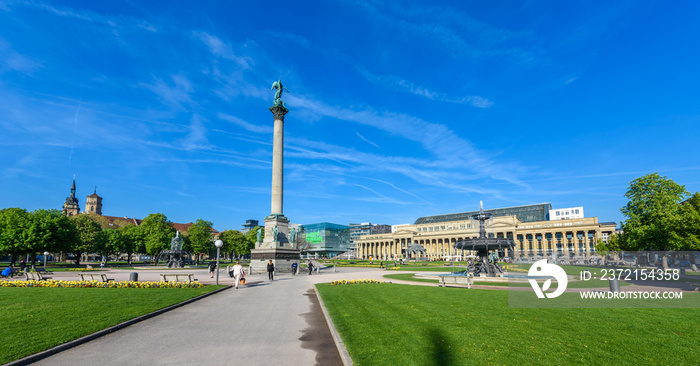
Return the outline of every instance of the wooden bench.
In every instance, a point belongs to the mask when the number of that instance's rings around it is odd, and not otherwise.
[[[108,279],[106,275],[107,274],[89,274],[81,273],[79,274],[81,282],[82,281],[88,281],[107,282],[114,281],[114,279]]]
[[[695,287],[694,291],[700,291],[700,283],[689,283],[690,285]]]
[[[163,282],[188,282],[188,283],[197,281],[198,280],[194,278],[194,274],[160,274],[161,280]]]
[[[36,281],[40,281],[44,280],[49,279],[48,277],[44,277],[41,273],[37,272],[26,271],[24,274],[26,278],[27,281],[33,280]]]

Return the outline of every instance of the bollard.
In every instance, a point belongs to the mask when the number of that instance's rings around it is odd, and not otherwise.
[[[134,272],[132,273],[130,273],[129,281],[137,282],[138,280],[138,273]]]

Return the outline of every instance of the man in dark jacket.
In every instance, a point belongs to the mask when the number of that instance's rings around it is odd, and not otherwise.
[[[312,262],[311,261],[310,259],[308,262],[308,265],[309,275],[312,275],[313,267],[314,267]]]
[[[217,269],[217,264],[215,260],[212,260],[209,265],[208,268],[210,273],[210,277],[213,278],[215,270]]]
[[[273,280],[274,269],[274,265],[272,261],[273,260],[269,260],[269,262],[267,265],[267,269],[269,280]]]

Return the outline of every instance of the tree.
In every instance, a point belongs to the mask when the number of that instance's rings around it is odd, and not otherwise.
[[[123,253],[126,253],[128,256],[128,261],[131,262],[131,257],[133,253],[146,253],[145,244],[145,237],[142,230],[140,226],[132,225],[125,225],[118,229],[122,234],[124,242],[124,249]]]
[[[240,231],[236,230],[227,230],[219,234],[219,239],[224,242],[223,248],[226,248],[225,251],[230,254],[230,257],[232,260],[234,255],[237,256],[245,255],[250,253],[250,249],[254,248],[254,242],[251,240],[249,235],[243,235]]]
[[[97,235],[95,252],[103,256],[108,257],[115,254],[124,253],[127,251],[127,243],[128,239],[124,237],[121,231],[114,229],[104,229]]]
[[[250,242],[255,243],[257,242],[257,237],[259,231],[261,235],[261,241],[264,240],[265,232],[263,227],[257,226],[252,229],[248,231],[245,235],[248,238]]]
[[[156,213],[154,214],[150,214],[145,218],[143,220],[141,227],[144,239],[145,249],[148,254],[152,255],[156,255],[162,251],[169,248],[169,244],[171,240],[175,235],[175,230],[170,225],[171,223],[163,213]]]
[[[661,250],[676,250],[683,249],[682,241],[678,240],[671,229],[678,218],[680,203],[688,194],[685,188],[666,177],[662,177],[657,173],[652,173],[633,180],[630,184],[628,191],[625,195],[630,201],[620,210],[628,219],[622,223],[623,234],[620,238],[620,246],[626,250],[646,250],[650,249]]]
[[[70,250],[76,257],[76,264],[79,264],[81,254],[91,252],[96,248],[97,242],[97,236],[102,229],[100,225],[96,222],[88,215],[81,214],[79,215],[71,216],[70,218],[74,224],[77,230],[79,239],[78,242],[73,245]]]
[[[209,253],[212,242],[212,229],[213,223],[202,219],[197,219],[195,223],[187,229],[187,237],[189,240],[189,245],[194,253],[197,254],[197,263],[198,265],[201,253]]]
[[[31,213],[33,220],[30,234],[33,248],[29,248],[34,252],[42,252],[46,251],[53,252],[69,252],[73,246],[80,241],[79,233],[73,222],[60,211],[55,209],[45,210],[47,209],[38,209]]]
[[[8,208],[0,210],[0,252],[5,253],[9,253],[12,257],[11,261],[14,264],[18,255],[27,252],[30,246],[31,235],[32,217],[25,209],[17,208]]]
[[[671,229],[671,241],[678,244],[675,245],[684,249],[682,250],[700,250],[700,193],[696,192],[691,198],[681,204]]]

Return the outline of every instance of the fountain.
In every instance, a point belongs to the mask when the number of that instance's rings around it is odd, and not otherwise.
[[[167,268],[184,268],[184,262],[186,256],[190,256],[189,252],[182,250],[183,239],[179,237],[179,230],[175,237],[171,240],[170,249],[161,251],[156,257],[155,264],[156,266],[160,260],[164,260],[167,256]]]
[[[472,219],[479,221],[479,238],[470,238],[461,240],[454,244],[455,249],[470,250],[476,252],[477,259],[476,263],[470,262],[468,271],[473,272],[474,276],[489,277],[499,277],[503,276],[504,271],[498,263],[498,252],[492,253],[489,251],[500,251],[506,249],[512,250],[515,246],[514,240],[507,238],[499,238],[487,237],[485,227],[485,221],[492,218],[492,214],[483,212],[483,201],[480,201],[480,210],[478,214],[472,215]]]

